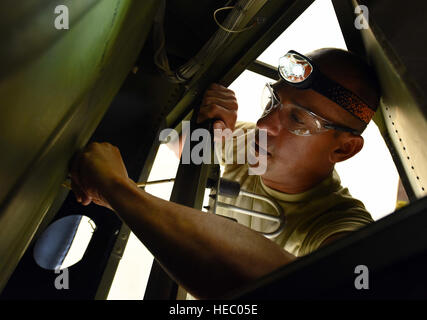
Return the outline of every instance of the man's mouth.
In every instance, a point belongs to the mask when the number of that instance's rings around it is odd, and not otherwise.
[[[255,140],[255,151],[258,156],[260,152],[260,149],[265,155],[266,153],[267,157],[272,156],[270,152],[269,152],[265,149],[259,146],[258,142],[259,141]]]
[[[258,131],[261,130],[257,127],[255,130],[255,135],[254,139],[255,145],[255,152],[257,156],[259,155],[260,151],[261,150],[267,157],[268,158],[272,156],[272,155],[267,149],[267,145],[265,146],[266,148],[262,148],[259,144],[259,136],[260,132]],[[267,144],[269,144],[268,143],[266,140]]]

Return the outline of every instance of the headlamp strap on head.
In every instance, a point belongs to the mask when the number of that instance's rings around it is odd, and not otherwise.
[[[323,95],[343,108],[357,118],[367,124],[372,118],[375,112],[375,110],[362,100],[362,99],[352,92],[325,76],[321,75],[312,84],[311,88],[316,91]]]

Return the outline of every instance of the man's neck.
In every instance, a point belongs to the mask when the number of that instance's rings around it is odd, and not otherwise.
[[[333,167],[331,170],[321,174],[306,176],[308,177],[299,177],[288,175],[286,181],[278,181],[274,180],[261,176],[263,183],[270,188],[284,193],[291,194],[296,194],[304,192],[310,190],[324,180],[330,175],[333,170]]]

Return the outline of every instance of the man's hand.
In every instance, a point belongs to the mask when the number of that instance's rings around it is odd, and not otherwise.
[[[236,123],[238,106],[235,95],[233,91],[218,84],[211,84],[205,92],[197,119],[197,123],[200,123],[206,120],[215,119],[213,126],[213,129],[222,130],[221,132],[227,128],[233,131]],[[178,141],[169,142],[167,145],[175,154],[180,159],[186,137],[185,133],[181,133]],[[221,138],[215,130],[214,131],[214,140],[218,142]]]
[[[71,169],[71,174],[72,188],[76,196],[78,202],[87,205],[93,202],[97,204],[112,209],[106,200],[104,195],[114,187],[115,183],[129,181],[128,175],[119,150],[118,148],[108,143],[90,143],[83,151],[76,154]]]
[[[238,106],[234,92],[227,88],[218,84],[213,84],[205,91],[197,121],[199,123],[209,119],[215,119],[213,126],[214,129],[219,129],[224,130],[228,128],[233,131],[236,123]]]

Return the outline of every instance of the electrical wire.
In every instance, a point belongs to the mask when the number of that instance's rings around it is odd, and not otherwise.
[[[236,30],[232,30],[225,27],[219,22],[216,16],[218,12],[225,10],[228,10],[236,8],[233,6],[229,6],[227,7],[223,7],[218,9],[214,11],[213,16],[214,20],[219,27],[223,30],[230,33],[240,33],[248,30],[254,27],[257,23],[257,21],[254,22],[254,23],[247,27],[242,29]]]
[[[187,64],[178,69],[176,73],[184,79],[191,79],[204,64],[208,57],[215,55],[222,49],[223,45],[227,42],[231,35],[230,33],[220,28],[214,35],[202,48],[197,55],[190,60]],[[240,0],[233,8],[225,20],[222,25],[225,29],[234,30],[239,25],[245,16],[248,10],[257,0]]]
[[[175,71],[171,71],[168,61],[167,54],[165,48],[165,39],[163,26],[165,10],[165,0],[161,0],[160,8],[155,17],[153,31],[156,50],[154,56],[154,62],[166,75],[171,82],[178,83],[184,83],[191,79],[211,56],[218,54],[219,50],[222,50],[223,46],[230,38],[231,34],[242,32],[254,27],[258,23],[258,19],[254,24],[242,29],[235,29],[240,25],[251,7],[259,3],[259,0],[239,0],[235,6],[228,6],[232,1],[227,2],[226,6],[218,9],[213,13],[215,22],[220,27],[214,35],[209,39],[198,53],[186,63],[180,67]],[[219,23],[215,15],[222,10],[232,10],[223,23]],[[267,0],[260,0],[266,3]]]

